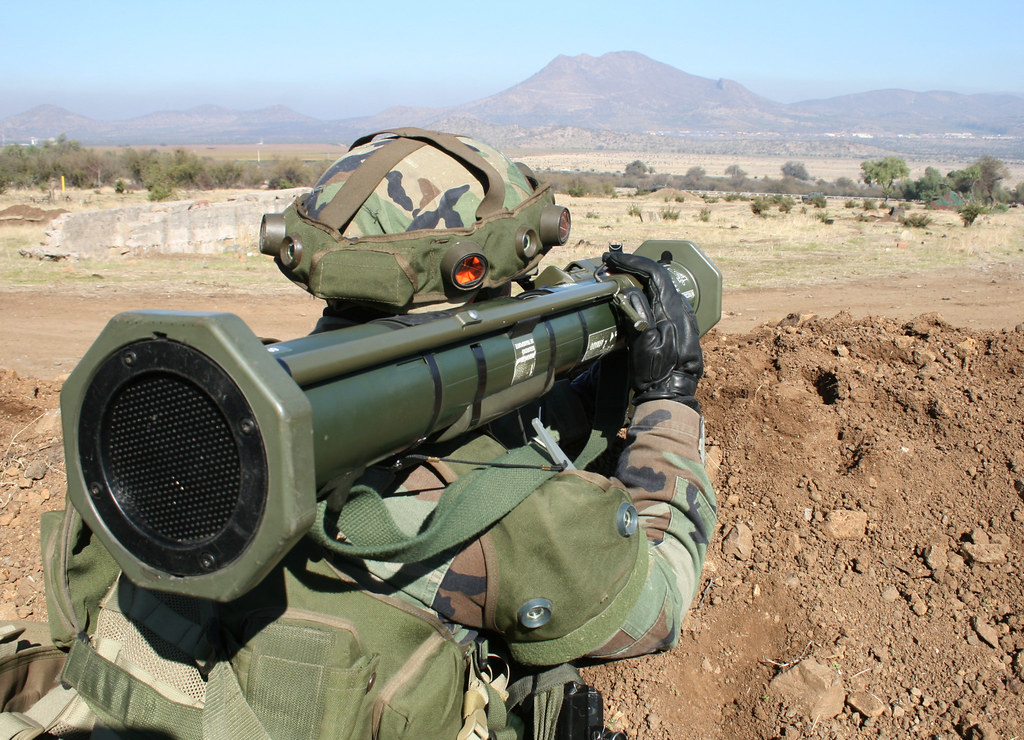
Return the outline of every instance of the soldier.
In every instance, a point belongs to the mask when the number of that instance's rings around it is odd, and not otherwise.
[[[318,497],[335,503],[259,586],[225,604],[162,595],[117,577],[117,569],[71,510],[46,583],[70,585],[64,603],[54,594],[51,611],[65,614],[70,625],[54,625],[55,642],[70,651],[62,676],[65,703],[21,725],[5,713],[0,729],[49,728],[51,732],[159,733],[168,737],[383,738],[554,737],[566,673],[542,671],[580,659],[617,659],[669,649],[676,644],[684,613],[693,600],[716,519],[715,495],[703,467],[703,423],[695,393],[704,370],[696,318],[664,266],[644,257],[613,252],[604,257],[606,270],[632,275],[643,288],[627,294],[629,303],[648,328],[627,334],[627,352],[610,355],[531,403],[452,439],[429,441],[351,480],[344,478],[326,484]],[[275,257],[285,274],[329,303],[315,331],[328,332],[387,316],[418,323],[432,319],[414,312],[508,295],[511,283],[528,278],[547,248],[568,238],[568,212],[554,205],[550,190],[496,150],[464,137],[407,129],[360,141],[269,229],[281,226]],[[381,515],[400,540],[356,557],[349,541],[355,525],[331,518],[354,510],[367,498],[381,501]],[[457,488],[471,500],[512,492],[514,505],[483,527],[444,510],[447,493]],[[619,447],[594,448],[594,426],[618,430],[630,401],[633,415]],[[443,518],[457,545],[416,550],[424,532],[436,530]]]
[[[677,293],[664,266],[643,257],[613,251],[604,258],[609,270],[631,274],[644,285],[643,295],[632,296],[635,307],[648,319],[649,329],[629,338],[628,374],[598,365],[571,382],[559,383],[547,397],[494,422],[448,453],[451,458],[481,460],[480,439],[499,443],[499,452],[528,444],[532,418],[543,418],[568,453],[578,452],[589,436],[601,392],[615,394],[628,382],[635,408],[624,445],[608,477],[584,470],[569,470],[545,481],[496,525],[453,552],[445,552],[426,562],[407,564],[333,556],[332,564],[366,591],[397,595],[442,617],[461,640],[497,633],[515,661],[531,665],[551,665],[581,658],[624,658],[672,648],[678,640],[682,617],[693,599],[717,514],[714,494],[703,467],[703,424],[695,394],[704,368],[696,320],[690,305]],[[453,175],[451,169],[402,161],[394,166],[342,235],[360,242],[368,236],[443,224],[448,230],[471,226],[474,209],[486,195],[473,177]],[[416,530],[442,492],[466,467],[442,462],[408,468],[379,484],[388,496],[401,498],[411,515],[407,526]],[[331,168],[314,191],[315,207],[306,206],[310,215],[319,214],[343,189],[344,177],[374,149],[395,141],[386,137],[358,147]],[[365,321],[389,312],[367,298],[331,297],[317,332]],[[507,192],[532,198],[537,186],[501,154],[476,141],[471,146],[502,166]],[[624,516],[638,515],[646,545],[630,549],[620,530],[638,522],[610,526],[624,500],[633,505]],[[507,281],[473,296],[476,301],[508,288]],[[444,153],[432,149],[417,156],[443,159]],[[496,454],[485,447],[484,460]]]

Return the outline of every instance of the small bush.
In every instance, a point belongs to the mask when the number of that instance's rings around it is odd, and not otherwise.
[[[816,194],[811,196],[808,202],[814,207],[819,209],[823,209],[827,208],[827,200],[825,196],[821,194]]]
[[[845,208],[849,209],[853,209],[857,207],[857,203],[856,201],[852,199],[848,199],[845,203]]]
[[[590,211],[586,213],[586,218],[591,219],[597,219],[599,218],[599,214],[595,212],[591,211]]]
[[[175,188],[167,183],[163,182],[158,182],[150,185],[148,189],[148,200],[158,202],[169,200],[173,200],[177,195]]]
[[[776,196],[773,200],[777,205],[780,212],[787,214],[791,212],[792,208],[796,205],[796,201],[792,197],[786,196]]]
[[[764,197],[760,196],[754,198],[750,203],[751,209],[754,214],[766,218],[771,206],[770,200]]]
[[[920,228],[926,228],[932,221],[932,217],[924,213],[905,215],[901,220],[902,224],[909,227]]]
[[[635,203],[631,203],[627,209],[627,214],[630,216],[634,216],[642,220],[642,211],[639,205]]]
[[[863,199],[863,210],[877,210],[877,201],[872,199]]]
[[[663,219],[670,220],[678,220],[680,214],[680,210],[676,208],[663,208],[660,212]]]
[[[830,225],[834,223],[834,218],[829,215],[827,211],[822,210],[820,211],[816,211],[814,215],[816,219],[820,221],[825,224]]]
[[[697,216],[698,220],[705,222],[709,222],[711,214],[711,208],[705,207],[701,208]]]
[[[717,203],[719,199],[717,196],[713,196],[706,194],[701,194],[701,198],[703,199],[705,203],[712,204]]]
[[[987,209],[976,203],[967,203],[958,210],[965,227],[971,226],[980,215],[987,213]]]

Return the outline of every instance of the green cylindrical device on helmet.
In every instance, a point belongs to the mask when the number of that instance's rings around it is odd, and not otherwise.
[[[328,482],[353,481],[367,468],[419,444],[450,439],[544,395],[557,379],[623,345],[622,327],[635,320],[621,294],[637,285],[628,275],[609,275],[598,261],[583,261],[541,272],[525,292],[427,314],[395,315],[400,307],[391,303],[381,319],[267,345],[232,314],[149,311],[124,313],[113,318],[65,383],[61,396],[69,500],[132,581],[147,588],[229,602],[256,585],[311,526],[320,491]],[[692,241],[648,241],[636,252],[666,264],[678,289],[694,305],[702,334],[721,318],[721,275]],[[498,245],[434,262],[473,278],[491,269]],[[569,218],[548,210],[554,224],[501,229],[508,251],[527,253],[542,229],[559,229]],[[277,242],[279,263],[292,227],[275,216],[264,221],[264,239]],[[366,297],[373,287],[347,299],[361,306],[381,303]],[[409,294],[405,304],[438,299],[429,291]],[[516,275],[526,268],[520,265],[507,268]],[[393,273],[379,284],[394,284]]]

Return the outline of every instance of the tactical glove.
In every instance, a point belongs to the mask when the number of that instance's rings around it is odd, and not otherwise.
[[[648,328],[628,338],[629,360],[635,405],[646,401],[664,399],[680,402],[700,412],[700,407],[694,396],[704,368],[696,316],[688,301],[679,294],[666,267],[646,257],[620,252],[604,254],[604,261],[610,270],[631,275],[641,283],[644,292],[635,291],[625,297],[648,323]]]

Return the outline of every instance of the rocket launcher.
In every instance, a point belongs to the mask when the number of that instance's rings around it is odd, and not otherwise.
[[[624,327],[640,318],[629,314],[623,291],[638,285],[630,276],[608,274],[597,259],[544,270],[526,293],[430,314],[396,317],[269,344],[259,339],[239,317],[225,313],[133,311],[113,317],[62,387],[61,402],[69,500],[133,582],[147,588],[220,601],[232,600],[257,584],[311,526],[321,486],[341,476],[354,481],[366,468],[423,442],[444,441],[486,423],[545,394],[559,377],[624,346]],[[721,273],[696,245],[687,241],[647,241],[636,252],[667,264],[677,288],[694,306],[702,335],[721,317]]]

